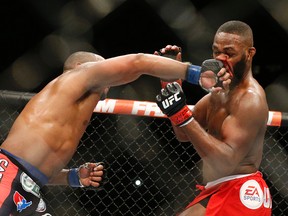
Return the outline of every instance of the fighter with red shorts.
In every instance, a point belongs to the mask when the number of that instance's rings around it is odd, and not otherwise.
[[[204,89],[208,92],[195,104],[192,111],[187,105],[186,98],[180,83],[172,82],[163,87],[156,97],[157,105],[170,120],[177,138],[181,142],[190,142],[201,159],[201,172],[203,179],[202,185],[207,184],[197,198],[181,212],[178,216],[208,216],[215,215],[219,216],[234,215],[271,215],[272,200],[267,185],[259,172],[263,154],[263,149],[269,111],[264,89],[253,76],[252,63],[256,50],[254,46],[253,33],[250,25],[238,20],[232,20],[224,23],[216,31],[212,45],[213,59],[220,61],[230,76],[230,80],[222,81],[216,80],[217,84],[209,89]],[[169,45],[160,50],[162,54],[174,52],[177,60],[181,61],[179,47]],[[189,76],[190,69],[187,71],[187,81],[193,83],[195,76]],[[206,77],[200,76],[200,83]]]

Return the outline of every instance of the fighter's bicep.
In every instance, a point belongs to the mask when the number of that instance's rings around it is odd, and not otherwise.
[[[239,160],[240,160],[247,155],[246,154],[250,151],[252,146],[255,142],[257,136],[259,132],[259,128],[260,126],[258,121],[252,118],[252,116],[246,115],[242,115],[232,114],[227,117],[223,123],[221,133],[222,138],[224,142],[228,145],[229,145],[233,152],[233,153],[232,157]]]
[[[243,123],[243,119],[239,119],[239,118],[233,115],[229,115],[224,121],[222,125],[221,135],[224,141],[228,144],[233,148],[237,148],[241,146],[248,141],[250,136],[254,133],[254,128],[250,128],[249,124],[247,124]]]
[[[137,79],[140,75],[139,69],[137,69],[137,55],[126,55],[125,57],[123,56],[107,59],[107,60],[89,64],[86,69],[87,71],[87,75],[89,78],[89,83],[91,88],[95,88],[100,87],[100,88],[107,87],[117,86],[129,83]]]
[[[200,100],[196,103],[192,110],[193,116],[198,123],[205,129],[206,129],[207,125],[207,110],[209,102],[209,95],[206,95]]]
[[[227,143],[230,143],[232,147],[243,152],[248,151],[249,149],[257,140],[258,135],[263,129],[266,125],[267,121],[268,112],[263,99],[259,93],[251,91],[249,91],[241,97],[241,103],[235,104],[230,112],[229,116],[225,120],[223,123],[222,134],[223,138],[227,140]]]

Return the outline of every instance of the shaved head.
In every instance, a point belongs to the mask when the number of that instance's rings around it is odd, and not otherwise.
[[[91,52],[79,51],[70,55],[67,59],[64,64],[63,70],[64,72],[75,68],[79,65],[84,63],[91,62],[95,62],[105,60],[102,56],[96,54]]]
[[[253,47],[253,34],[252,30],[249,25],[241,21],[235,20],[230,21],[226,22],[219,27],[216,33],[217,34],[221,33],[222,32],[226,33],[235,34],[241,36],[247,47]]]

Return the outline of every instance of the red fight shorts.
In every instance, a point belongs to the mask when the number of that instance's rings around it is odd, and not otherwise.
[[[238,215],[253,216],[257,215],[266,216],[272,216],[272,201],[269,189],[260,172],[259,171],[253,174],[243,175],[238,175],[226,177],[220,179],[209,183],[205,186],[197,186],[201,191],[199,195],[186,207],[186,209],[190,207],[204,199],[210,196],[208,204],[206,208],[206,216],[240,216]]]
[[[28,174],[19,168],[19,165],[16,165],[14,160],[10,157],[6,155],[0,150],[0,216],[23,215],[23,216],[30,215],[50,215],[49,213],[45,214],[46,210],[46,205],[40,193],[40,186],[33,181]]]

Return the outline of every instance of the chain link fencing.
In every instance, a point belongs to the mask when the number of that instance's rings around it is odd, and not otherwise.
[[[67,167],[77,167],[88,161],[104,161],[106,169],[104,182],[99,189],[87,188],[73,188],[66,186],[44,186],[43,195],[50,213],[57,216],[84,216],[88,215],[95,216],[101,215],[126,216],[133,215],[144,216],[168,216],[175,215],[185,207],[195,196],[195,185],[201,182],[201,175],[200,170],[201,160],[190,143],[181,143],[176,140],[169,119],[137,116],[106,114],[94,113],[87,129],[81,140],[77,151]],[[265,140],[263,160],[260,169],[269,187],[273,200],[273,215],[278,216],[288,215],[288,177],[287,173],[288,165],[287,153],[288,147],[288,132],[287,127],[268,127]],[[32,95],[28,93],[14,92],[9,100],[5,97],[0,96],[0,139],[2,143],[15,119]]]

